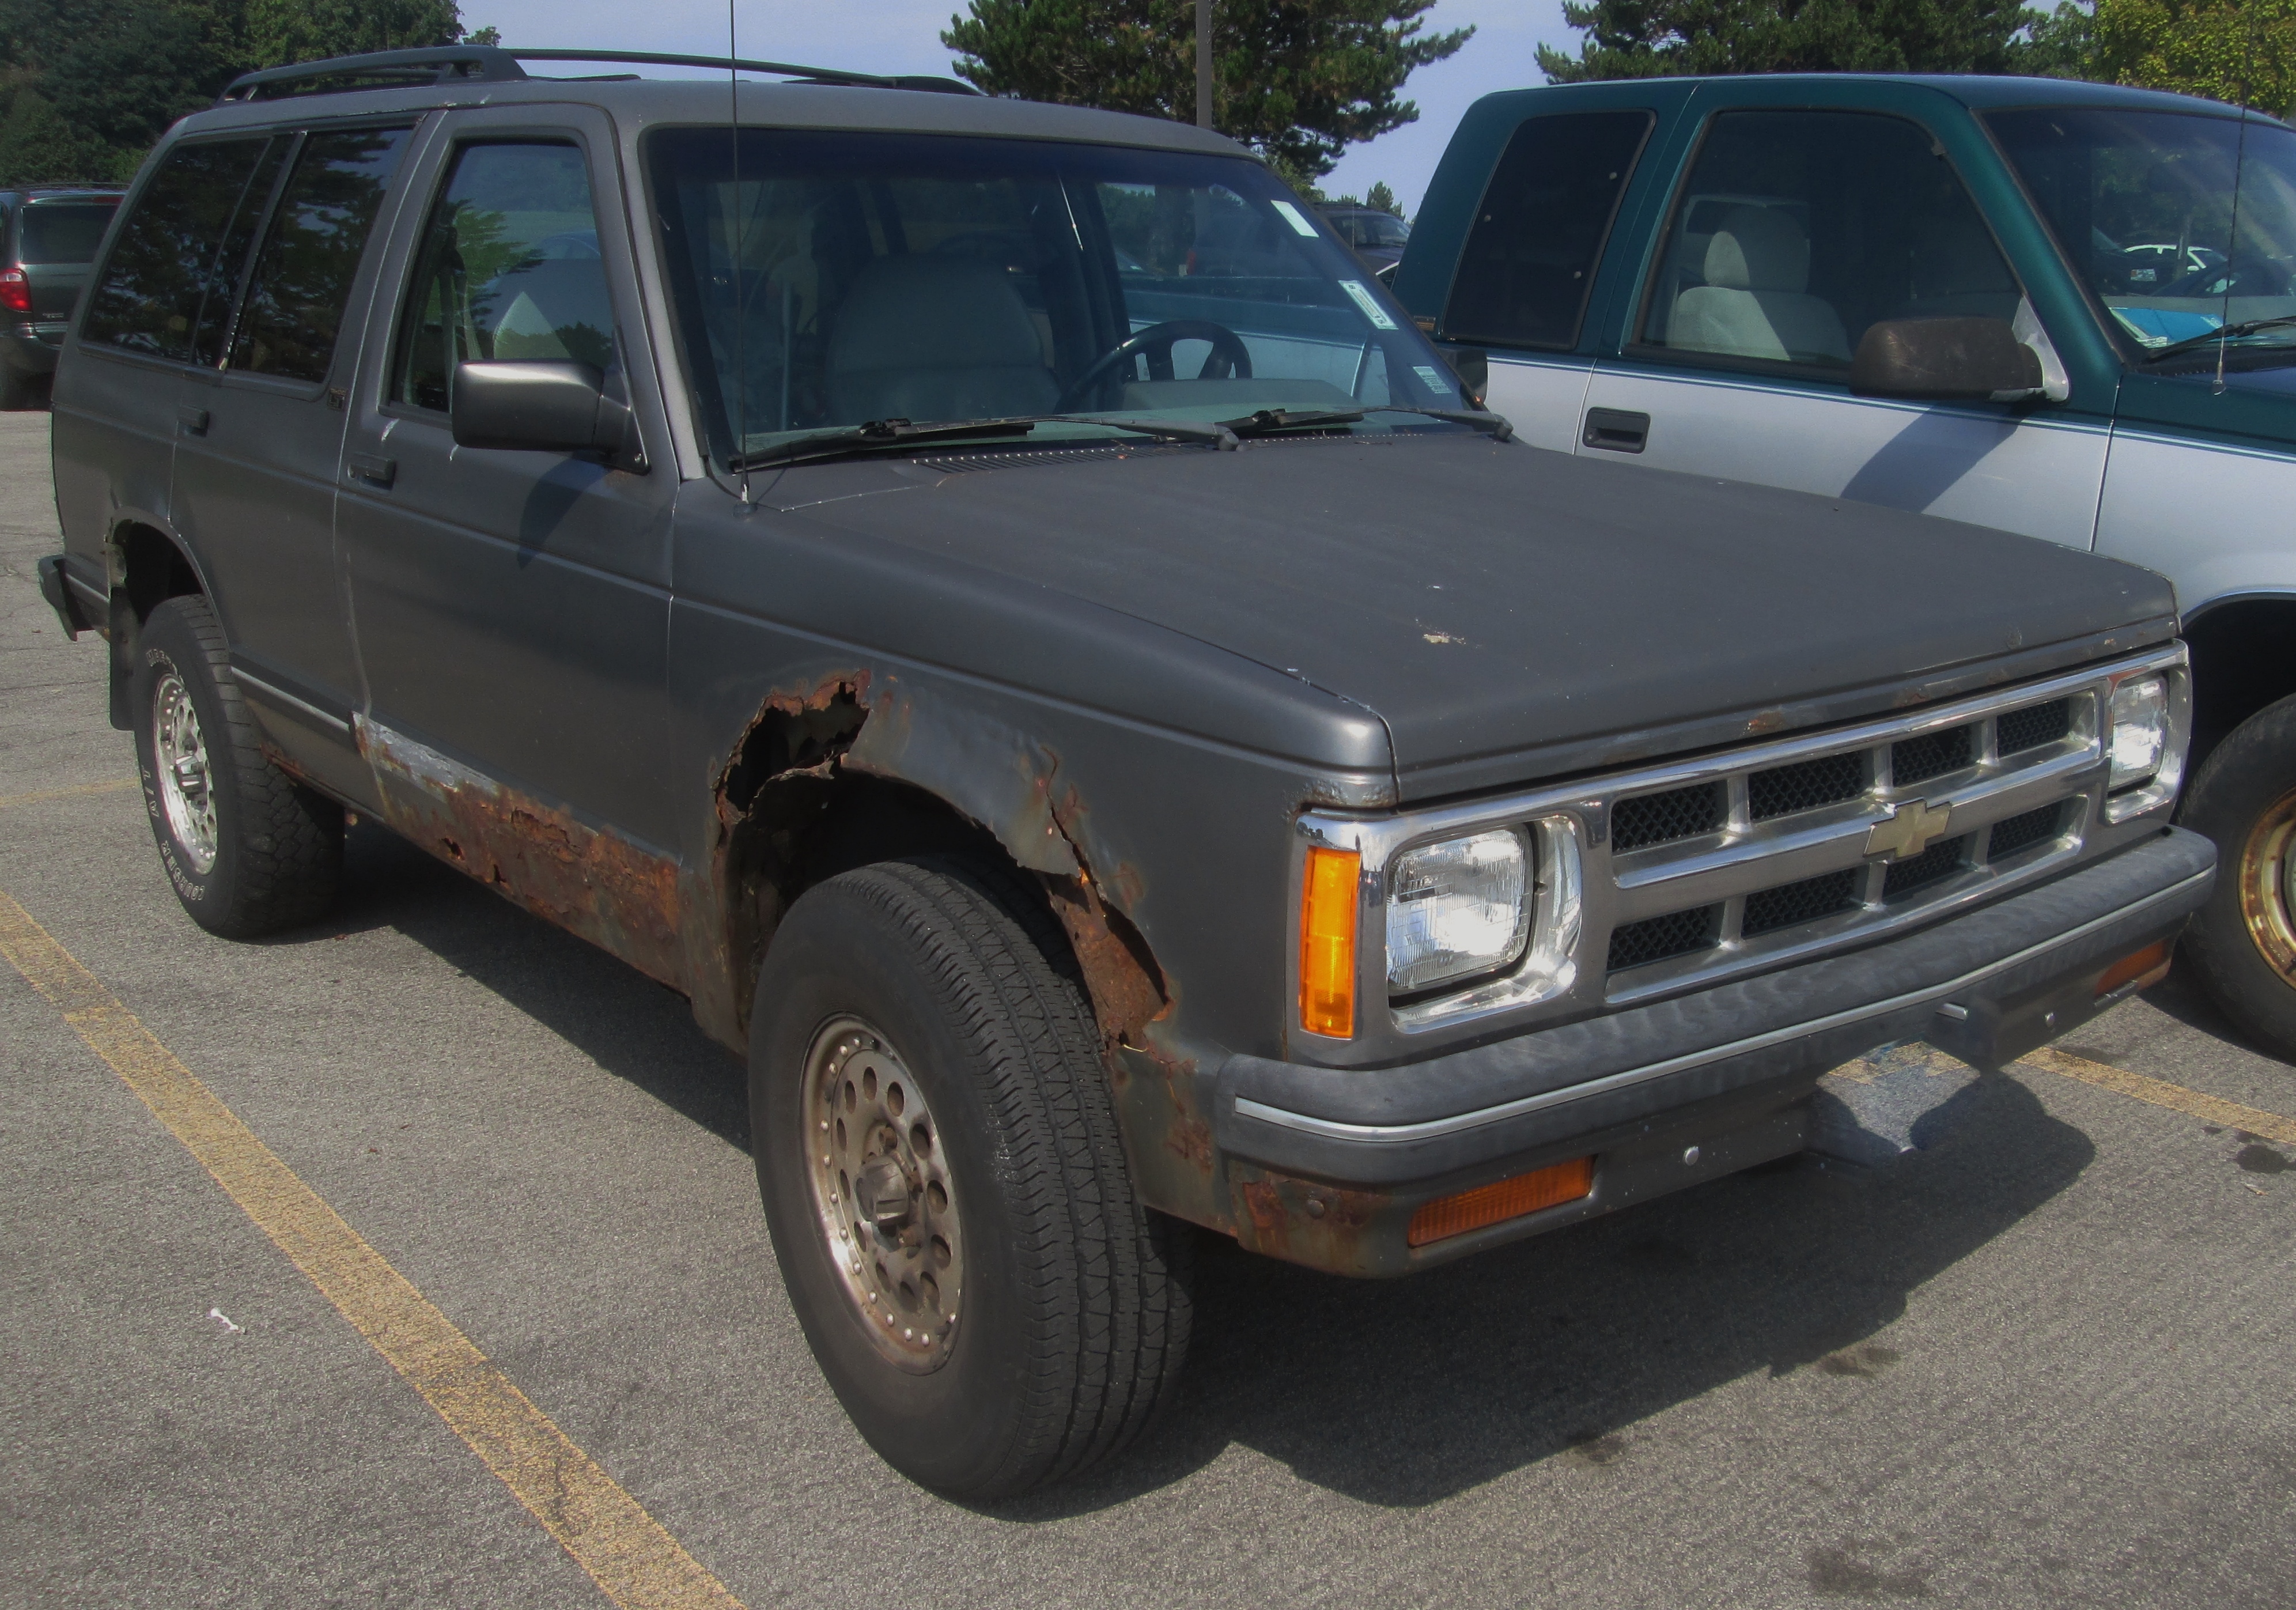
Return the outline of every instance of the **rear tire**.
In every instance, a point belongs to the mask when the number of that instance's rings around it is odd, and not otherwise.
[[[38,383],[34,377],[23,374],[4,364],[0,364],[0,411],[20,411],[35,407],[37,397]]]
[[[2188,793],[2181,816],[2184,825],[2211,838],[2218,847],[2219,865],[2215,886],[2184,941],[2208,995],[2242,1031],[2283,1060],[2296,1062],[2296,695],[2267,707],[2231,733],[2212,751]]]
[[[1138,1434],[1179,1369],[1190,1327],[1188,1229],[1144,1211],[1132,1190],[1089,1007],[1064,936],[1036,894],[1008,871],[936,856],[864,867],[808,890],[783,918],[760,974],[750,1039],[751,1112],[760,1191],[785,1286],[816,1359],[861,1434],[890,1464],[922,1485],[969,1500],[1004,1498],[1070,1474],[1119,1450]]]
[[[225,636],[205,597],[169,598],[154,608],[140,633],[134,705],[138,756],[146,807],[164,867],[184,908],[201,927],[225,938],[249,939],[313,921],[332,904],[340,879],[345,832],[341,807],[299,784],[264,756],[258,726],[231,674]]]

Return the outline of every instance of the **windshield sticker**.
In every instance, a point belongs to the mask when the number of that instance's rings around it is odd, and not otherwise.
[[[1447,394],[1451,389],[1442,380],[1434,366],[1412,366],[1412,372],[1426,387],[1429,390],[1439,396]]]
[[[1360,280],[1340,280],[1339,284],[1357,304],[1375,329],[1394,331],[1398,326]]]
[[[2135,339],[2148,349],[2208,335],[2221,327],[2223,321],[2218,316],[2195,311],[2114,306],[2109,309]]]
[[[1271,201],[1271,205],[1283,216],[1299,235],[1316,239],[1317,232],[1314,225],[1291,202],[1280,200]]]

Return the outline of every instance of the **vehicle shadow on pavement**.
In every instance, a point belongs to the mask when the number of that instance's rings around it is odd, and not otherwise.
[[[652,981],[606,952],[521,910],[379,825],[362,823],[348,838],[343,899],[329,927],[340,932],[388,926],[406,935],[563,1039],[603,1067],[746,1154],[750,1146],[746,1076],[742,1062],[700,1031],[685,998]]]
[[[2015,1224],[2074,1181],[2095,1154],[2084,1133],[2049,1116],[2021,1084],[1997,1076],[1972,1086],[1961,1123],[1933,1150],[1864,1175],[1806,1161],[1715,1182],[1670,1198],[1397,1282],[1357,1283],[1255,1258],[1207,1236],[1194,1349],[1168,1418],[1131,1456],[1065,1489],[997,1509],[1006,1519],[1048,1520],[1103,1508],[1174,1482],[1239,1442],[1285,1465],[1299,1477],[1364,1502],[1399,1507],[1431,1504],[1524,1466],[1559,1457],[1579,1468],[1635,1459],[1640,1422],[1757,1370],[1777,1376],[1805,1368],[1863,1379],[1882,1392],[1898,1353],[1869,1339],[1904,1313],[1907,1294]]]
[[[1640,1422],[1749,1374],[1813,1368],[1885,1391],[1897,1352],[1869,1339],[1904,1313],[1907,1294],[2011,1228],[2074,1181],[2095,1154],[2086,1134],[2049,1116],[2022,1084],[1994,1076],[1964,1092],[1960,1121],[1931,1150],[1873,1172],[1791,1161],[1396,1282],[1351,1281],[1245,1254],[1222,1237],[1202,1235],[1191,1359],[1160,1423],[1128,1454],[1061,1488],[985,1509],[1012,1522],[1051,1521],[1113,1507],[1180,1481],[1240,1443],[1286,1466],[1300,1478],[1365,1502],[1398,1507],[1431,1504],[1513,1470],[1556,1457],[1587,1468],[1636,1458]],[[749,1146],[742,1063],[701,1034],[684,999],[593,947],[527,915],[381,829],[355,831],[335,932],[389,927],[404,933],[636,1087],[745,1153]]]

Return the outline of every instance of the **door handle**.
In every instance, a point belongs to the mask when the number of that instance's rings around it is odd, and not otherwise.
[[[352,453],[348,457],[348,472],[353,477],[380,488],[390,488],[395,481],[397,464],[394,459],[366,453]]]
[[[177,408],[178,425],[184,434],[193,436],[204,436],[209,428],[210,415],[208,410],[185,405]]]
[[[1588,408],[1582,435],[1583,445],[1595,448],[1636,454],[1644,451],[1651,422],[1649,414],[1600,407]]]

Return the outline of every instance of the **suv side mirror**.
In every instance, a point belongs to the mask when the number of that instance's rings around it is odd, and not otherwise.
[[[1458,378],[1465,390],[1478,407],[1481,406],[1488,391],[1488,353],[1483,349],[1441,344],[1437,348]]]
[[[605,394],[602,372],[586,364],[554,361],[464,361],[455,366],[450,416],[452,434],[458,446],[567,453],[598,452],[611,456],[622,468],[644,469],[630,407]]]
[[[2046,381],[2038,355],[2018,340],[2009,321],[1983,317],[1939,317],[1878,322],[1868,328],[1860,341],[1850,366],[1849,387],[1857,395],[1893,398],[2010,401],[2044,394]]]

